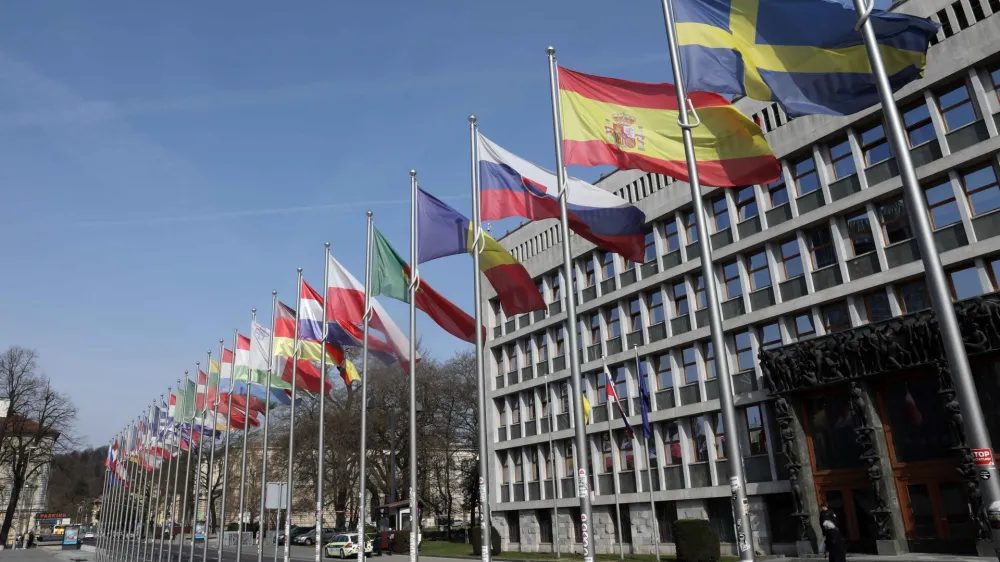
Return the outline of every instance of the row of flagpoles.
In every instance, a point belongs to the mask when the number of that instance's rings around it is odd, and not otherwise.
[[[872,103],[873,90],[882,103],[892,148],[898,162],[934,303],[973,448],[990,448],[961,340],[892,92],[918,76],[936,26],[924,19],[876,10],[862,0],[854,0],[858,25],[844,25],[846,4],[833,0],[804,0],[815,21],[830,21],[820,38],[832,45],[807,47],[758,45],[754,34],[759,13],[776,2],[764,0],[731,4],[726,22],[719,21],[708,0],[672,0],[684,8],[678,23],[669,0],[661,0],[674,84],[646,84],[584,74],[559,67],[551,46],[548,55],[556,165],[554,174],[499,147],[479,133],[475,117],[470,117],[472,220],[418,187],[415,170],[410,172],[411,220],[409,264],[397,253],[367,217],[365,282],[359,284],[326,250],[323,296],[306,284],[299,268],[295,310],[273,299],[270,331],[252,320],[252,340],[234,334],[235,356],[227,387],[221,386],[227,350],[223,348],[210,419],[206,413],[213,382],[211,355],[205,384],[200,419],[191,404],[190,380],[175,399],[186,411],[163,414],[165,404],[150,407],[145,420],[156,421],[155,439],[141,418],[120,434],[110,448],[106,492],[113,529],[140,521],[128,485],[138,477],[141,491],[158,468],[156,514],[161,506],[162,459],[175,466],[172,499],[177,491],[180,462],[172,462],[182,448],[196,448],[200,468],[202,438],[211,433],[210,466],[215,456],[215,430],[225,431],[223,470],[228,477],[229,435],[234,428],[249,430],[262,412],[265,452],[271,403],[289,404],[294,425],[297,388],[317,393],[323,420],[327,363],[335,364],[347,384],[361,384],[359,535],[364,535],[367,380],[370,354],[398,362],[410,373],[410,560],[416,562],[419,519],[416,474],[416,309],[421,309],[448,332],[475,345],[479,434],[481,536],[487,545],[490,537],[490,474],[485,383],[482,276],[492,284],[508,317],[546,307],[526,269],[482,229],[481,221],[515,217],[559,220],[563,278],[569,294],[573,272],[570,232],[636,263],[643,260],[645,216],[638,208],[609,193],[565,174],[567,164],[606,165],[669,175],[690,183],[713,347],[724,351],[721,313],[700,179],[721,188],[772,183],[783,172],[759,128],[718,93],[739,94],[780,103],[789,115],[854,113],[856,103]],[[565,299],[578,495],[581,505],[582,551],[585,562],[593,561],[590,528],[592,512],[586,460],[585,405],[581,386],[575,299],[567,293]],[[460,253],[472,254],[474,270],[474,318],[431,289],[419,274],[419,263]],[[726,439],[738,552],[742,561],[755,560],[739,439]],[[726,435],[738,435],[728,361],[716,361],[722,419]],[[408,340],[374,298],[378,294],[409,303]],[[102,513],[102,549],[109,559],[134,559],[140,543],[110,542]],[[705,55],[720,37],[704,30],[713,27],[724,30],[738,58]],[[287,513],[292,511],[294,426],[289,436]],[[771,88],[762,79],[763,73],[782,73],[799,88]],[[184,550],[188,477],[192,454],[188,454],[181,518],[180,561]],[[244,435],[240,472],[239,515],[245,512],[246,439]],[[892,45],[893,69],[910,62],[889,79],[879,45]],[[322,537],[323,478],[316,487],[316,534]],[[981,483],[988,502],[1000,501],[996,477]],[[359,376],[343,349],[362,348],[362,370]],[[841,56],[840,50],[864,46],[869,63]],[[160,451],[149,463],[150,448],[136,442],[140,433]],[[225,424],[218,419],[223,387],[228,393]],[[267,471],[266,452],[262,454],[261,498]],[[221,520],[225,523],[227,503],[224,483]],[[814,61],[839,60],[817,71]],[[194,560],[195,539],[188,546],[189,562]],[[288,562],[291,547],[286,539],[283,559]],[[324,451],[322,421],[317,446]],[[321,540],[316,540],[316,561],[321,557]],[[490,562],[490,548],[484,547],[483,561]],[[319,474],[323,474],[323,454],[318,454]],[[241,352],[246,376],[239,375]],[[644,417],[644,438],[648,439],[648,420]],[[137,462],[120,463],[125,455]]]

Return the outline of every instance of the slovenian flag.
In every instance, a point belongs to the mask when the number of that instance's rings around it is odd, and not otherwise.
[[[482,217],[484,221],[515,217],[522,217],[531,220],[560,219],[556,175],[497,146],[479,133],[477,140],[479,159]],[[644,229],[646,217],[641,210],[617,196],[576,178],[569,177],[566,185],[569,228],[585,239],[603,249],[615,252],[634,262],[641,263],[645,261]]]

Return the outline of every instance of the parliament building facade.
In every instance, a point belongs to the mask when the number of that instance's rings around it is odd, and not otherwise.
[[[782,166],[782,181],[736,189],[704,188],[709,232],[699,232],[694,223],[689,186],[670,177],[619,170],[596,184],[643,209],[647,218],[645,263],[629,263],[573,235],[573,280],[564,280],[557,222],[526,223],[500,240],[528,268],[549,304],[547,310],[509,317],[486,284],[491,517],[508,551],[580,550],[579,501],[576,495],[568,353],[580,354],[584,391],[593,409],[586,428],[594,508],[593,541],[598,552],[618,552],[618,535],[627,552],[650,553],[657,538],[664,554],[674,551],[670,521],[680,518],[710,519],[729,552],[735,542],[725,439],[740,439],[756,551],[791,554],[817,548],[818,506],[825,501],[835,513],[852,552],[976,553],[988,531],[948,366],[941,348],[896,164],[889,151],[880,106],[846,117],[812,116],[790,120],[777,106],[742,98],[735,104],[759,123]],[[943,25],[929,51],[925,76],[897,92],[899,105],[991,436],[1000,443],[1000,129],[1000,0],[908,0],[892,9],[932,18]],[[710,236],[724,320],[725,350],[711,347],[697,236]],[[619,413],[606,404],[603,359],[634,427],[641,428],[637,376],[646,377],[652,400],[652,439],[628,439]],[[715,363],[726,360],[732,374],[739,429],[728,436],[721,421]],[[565,298],[578,302],[580,350],[568,349]]]

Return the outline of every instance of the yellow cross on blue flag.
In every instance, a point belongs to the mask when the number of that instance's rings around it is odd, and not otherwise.
[[[674,0],[673,4],[684,82],[688,90],[745,96],[764,101],[777,101],[791,117],[812,114],[850,115],[877,103],[878,94],[861,34],[854,29],[859,17],[851,0]],[[893,92],[922,75],[930,39],[937,33],[938,25],[926,19],[882,10],[874,10],[871,19]]]

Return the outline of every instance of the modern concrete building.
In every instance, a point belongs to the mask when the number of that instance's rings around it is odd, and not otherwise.
[[[781,182],[728,190],[704,188],[710,224],[708,233],[695,228],[688,184],[640,171],[617,171],[597,183],[646,212],[646,263],[629,263],[573,236],[574,280],[562,279],[558,226],[554,221],[526,224],[501,239],[535,276],[549,310],[516,317],[505,316],[492,292],[488,292],[491,497],[493,520],[509,550],[579,549],[579,502],[575,495],[567,352],[581,353],[585,392],[594,409],[587,430],[594,505],[593,540],[598,552],[617,551],[616,490],[621,507],[621,535],[627,551],[651,553],[655,532],[667,553],[673,549],[670,522],[677,518],[709,518],[730,551],[734,536],[724,439],[741,440],[756,550],[787,554],[816,547],[818,505],[825,500],[836,514],[853,551],[976,552],[978,500],[969,473],[946,368],[934,353],[937,329],[925,311],[929,304],[895,161],[890,155],[879,106],[848,117],[813,116],[789,120],[777,106],[742,98],[736,105],[760,123],[783,168]],[[1000,395],[1000,371],[989,358],[1000,331],[992,321],[1000,268],[1000,52],[1000,0],[908,0],[893,8],[941,22],[924,77],[897,93],[940,252],[956,300],[965,300],[960,316],[994,439],[1000,439],[1000,418],[988,397]],[[606,361],[633,425],[640,425],[637,376],[645,376],[652,395],[650,471],[642,442],[627,439],[617,412],[609,420],[601,359]],[[712,349],[696,239],[710,235],[724,317],[726,350]],[[739,434],[727,436],[721,423],[714,363],[728,360],[736,393]],[[581,350],[566,349],[564,303],[570,291],[578,303]],[[839,363],[858,357],[859,366]]]

